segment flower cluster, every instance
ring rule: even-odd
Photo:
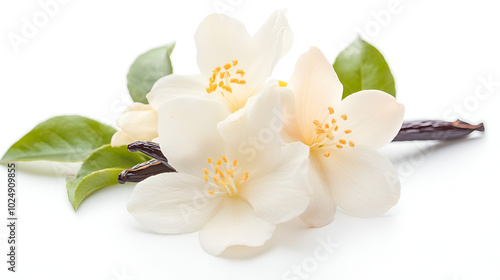
[[[366,90],[355,93],[342,100],[343,87],[331,65],[319,49],[313,47],[299,58],[293,73],[287,82],[270,80],[273,69],[282,56],[289,51],[293,36],[283,11],[276,11],[254,36],[250,36],[241,22],[223,15],[213,14],[204,19],[195,34],[199,74],[191,75],[172,74],[158,80],[147,97],[150,105],[132,105],[119,120],[120,131],[113,138],[113,145],[121,145],[138,140],[154,140],[159,143],[163,153],[177,172],[155,175],[137,184],[128,204],[128,211],[143,225],[158,233],[176,234],[198,231],[201,245],[208,253],[218,255],[232,245],[260,246],[270,239],[276,225],[297,217],[310,227],[322,227],[332,222],[337,206],[351,216],[366,217],[382,215],[398,202],[400,191],[399,180],[391,163],[376,150],[391,141],[399,130],[403,121],[404,107],[389,94],[375,90]]]

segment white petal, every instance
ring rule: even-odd
[[[154,109],[157,110],[166,102],[176,97],[189,95],[198,96],[206,93],[206,88],[209,82],[207,78],[199,74],[193,75],[184,75],[172,74],[161,78],[154,84],[151,90],[146,96],[149,102]]]
[[[300,130],[298,124],[296,112],[296,105],[295,96],[294,92],[290,89],[284,87],[279,91],[281,95],[282,113],[282,121],[283,119],[282,128],[282,136],[285,141],[288,142],[303,141]]]
[[[157,112],[149,105],[144,104],[140,103],[132,103],[127,109],[117,120],[117,126],[129,137],[135,141],[150,141],[158,136],[158,119]]]
[[[397,134],[402,126],[404,114],[404,106],[396,101],[394,97],[384,92],[376,90],[365,90],[353,94],[344,99],[341,104],[339,110],[342,113],[347,114],[348,119],[343,123],[343,127],[351,129],[353,133],[349,135],[357,145],[365,145],[377,149],[391,142]]]
[[[271,224],[256,216],[251,206],[244,200],[236,198],[229,198],[224,200],[223,204],[215,217],[210,220],[202,229],[199,236],[201,245],[205,251],[213,255],[219,255],[227,248],[234,245],[241,245],[255,247],[263,245],[266,241],[270,239],[275,229],[275,225]]]
[[[111,146],[113,147],[117,147],[130,144],[131,143],[135,141],[127,135],[127,134],[120,130],[121,131],[117,131],[112,137],[111,142]]]
[[[321,167],[316,158],[317,154],[311,154],[310,159],[309,172],[308,176],[310,185],[313,191],[312,199],[307,209],[300,217],[304,223],[311,227],[321,227],[329,224],[333,221],[336,210],[336,205],[333,199],[331,191],[326,180],[325,172]]]
[[[195,41],[197,49],[197,61],[201,72],[207,79],[212,75],[212,71],[218,66],[222,66],[227,63],[231,63],[233,60],[237,60],[247,56],[251,40],[250,36],[246,30],[245,26],[239,21],[233,18],[220,14],[211,14],[204,19],[200,24],[195,34]]]
[[[218,124],[218,129],[228,148],[227,149],[228,154],[232,160],[237,159],[241,166],[248,170],[260,165],[269,164],[271,167],[278,157],[281,140],[280,132],[281,128],[281,118],[280,95],[275,92],[275,87],[270,87],[263,90],[261,94],[250,99],[248,104],[241,110],[231,115],[225,120]]]
[[[250,88],[257,88],[261,87],[272,73],[278,61],[287,53],[291,46],[293,41],[293,34],[288,24],[288,21],[285,15],[286,10],[276,10],[269,18],[254,36],[252,39],[252,53],[251,61],[247,63],[247,74],[245,77]]]
[[[143,181],[137,184],[127,205],[128,211],[143,225],[155,232],[173,234],[180,233],[184,233],[196,231],[203,227],[206,222],[215,215],[220,204],[220,198],[215,196],[209,196],[207,193],[206,184],[204,181],[187,174],[179,173],[164,173],[150,177]]]
[[[376,151],[363,148],[357,147],[353,149],[338,150],[328,158],[322,157],[318,157],[332,191],[333,199],[347,214],[358,217],[372,217],[382,215],[396,204],[400,196],[400,182],[393,166],[386,158]]]
[[[317,120],[324,123],[329,113],[328,108],[330,106],[334,108],[341,102],[343,88],[331,64],[318,48],[312,47],[309,51],[302,55],[298,60],[293,74],[288,85],[296,94],[296,112],[298,121],[298,125],[302,133],[305,143],[310,143],[314,134],[315,127],[312,121]]]
[[[307,176],[309,161],[309,147],[299,142],[284,145],[280,152],[280,157],[274,168],[260,172],[260,176],[254,177],[251,170],[248,181],[240,186],[240,195],[249,201],[258,216],[273,224],[283,223],[301,214],[305,210],[309,203],[311,196],[311,192]]]
[[[207,160],[209,157],[217,159],[224,153],[224,143],[216,127],[217,123],[225,119],[229,114],[224,106],[220,103],[216,101],[208,99],[192,97],[177,97],[161,107],[159,113],[159,136],[160,144],[163,154],[168,158],[169,162],[177,171],[188,173],[195,176],[204,176],[202,168],[207,168]]]

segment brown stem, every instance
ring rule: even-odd
[[[426,120],[422,121],[408,121],[403,123],[402,127],[397,135],[393,140],[394,141],[438,140],[444,141],[448,140],[452,140],[465,137],[474,131],[479,131],[483,132],[485,129],[483,123],[477,125],[473,125],[463,121],[459,120],[452,122],[448,122],[436,120]]]

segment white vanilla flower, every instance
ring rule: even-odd
[[[299,141],[310,147],[310,157],[309,178],[313,193],[311,204],[301,217],[304,222],[311,226],[324,226],[332,221],[337,205],[350,215],[361,217],[366,217],[382,215],[398,202],[400,194],[400,186],[398,177],[391,163],[375,150],[392,141],[403,123],[404,106],[397,102],[395,98],[384,92],[376,90],[364,90],[353,94],[342,100],[343,87],[331,65],[319,49],[311,48],[308,52],[301,56],[297,62],[294,72],[287,87],[292,90],[282,96],[284,111],[289,117],[284,119],[283,128],[284,134],[288,136],[290,141]]]
[[[275,11],[267,21],[253,37],[249,35],[244,26],[240,21],[221,14],[213,14],[206,17],[201,23],[196,31],[195,38],[197,49],[197,62],[201,73],[196,75],[180,75],[174,74],[164,77],[157,81],[147,96],[149,103],[157,110],[162,104],[176,96],[194,95],[203,96],[215,99],[223,103],[229,112],[233,113],[244,107],[248,99],[260,91],[267,81],[279,59],[288,52],[293,40],[293,36],[283,11]]]
[[[151,141],[158,137],[157,127],[158,119],[158,113],[149,105],[136,102],[128,106],[121,116],[117,119],[117,126],[122,130],[120,130],[114,134],[111,140],[111,145],[115,147],[129,144],[136,141]]]
[[[224,105],[217,101],[199,97],[178,97],[164,104],[159,111],[159,141],[163,152],[179,173],[165,173],[153,176],[137,184],[128,204],[128,211],[142,224],[155,232],[173,234],[199,231],[200,244],[209,254],[218,255],[232,245],[259,246],[263,244],[271,237],[276,225],[298,216],[306,209],[311,197],[307,176],[309,148],[298,142],[284,145],[280,134],[281,124],[281,111],[280,96],[270,87],[257,96],[250,98],[246,107],[233,114],[229,113]]]

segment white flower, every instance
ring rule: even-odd
[[[249,35],[241,21],[219,14],[213,14],[206,17],[200,24],[195,35],[195,40],[197,48],[197,61],[201,73],[196,75],[181,75],[173,74],[162,78],[156,82],[151,91],[147,96],[149,103],[157,110],[162,104],[176,96],[194,95],[212,98],[222,102],[231,113],[243,108],[249,98],[259,92],[271,74],[277,62],[291,47],[293,36],[283,11],[275,11],[267,21],[253,37]]]
[[[272,235],[275,225],[289,220],[299,215],[306,209],[311,196],[307,178],[308,158],[309,151],[308,147],[299,142],[284,145],[280,136],[281,120],[280,95],[270,88],[257,96],[250,99],[246,107],[236,113],[230,115],[224,105],[216,101],[198,97],[178,97],[164,104],[159,111],[159,140],[163,152],[179,173],[166,173],[153,176],[137,184],[128,204],[128,211],[142,224],[155,232],[172,234],[192,232],[200,230],[199,236],[202,247],[210,254],[217,255],[224,251],[227,247],[235,245],[258,246],[264,244]]]
[[[317,227],[326,225],[332,221],[337,205],[350,215],[362,217],[380,216],[397,203],[400,195],[400,186],[398,177],[391,163],[376,150],[391,141],[399,131],[403,122],[404,106],[396,102],[395,98],[384,92],[376,90],[364,90],[353,94],[342,100],[343,87],[331,65],[318,48],[311,48],[308,52],[301,56],[297,62],[294,72],[287,87],[293,91],[283,95],[284,111],[289,117],[284,119],[283,130],[291,141],[300,141],[310,147],[310,166],[309,178],[313,193],[311,204],[301,217],[306,224]]]
[[[115,147],[129,144],[136,141],[151,141],[158,137],[157,127],[158,119],[158,113],[149,105],[136,102],[128,106],[121,116],[117,119],[117,126],[122,130],[120,130],[114,134],[111,140],[111,145]]]

